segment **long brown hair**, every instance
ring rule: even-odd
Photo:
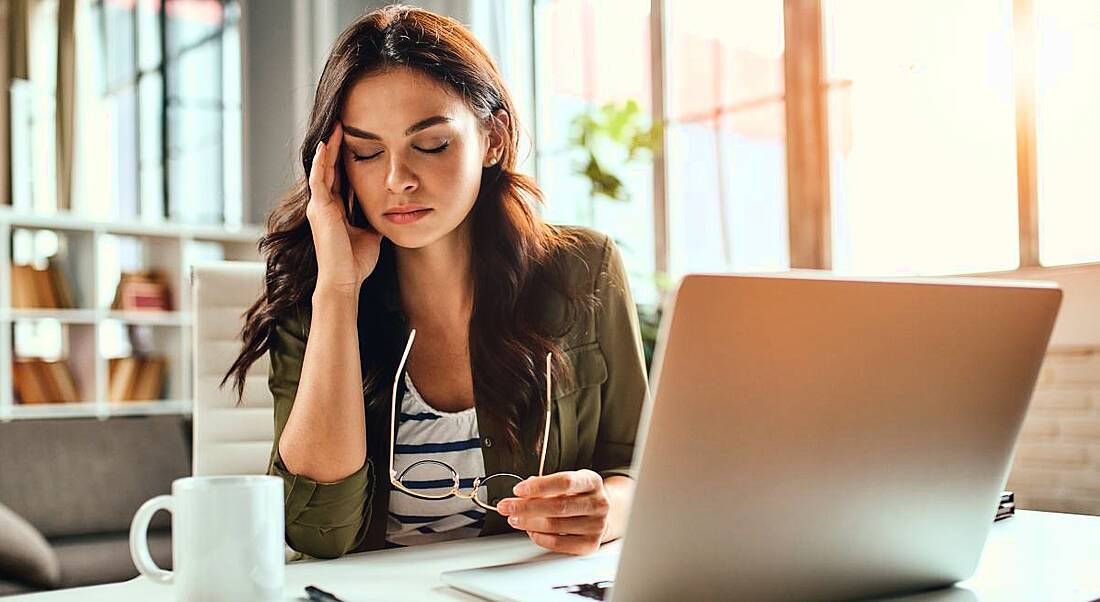
[[[459,94],[484,126],[491,127],[493,114],[502,109],[508,115],[503,152],[496,164],[483,170],[480,190],[471,212],[471,254],[474,297],[469,329],[470,361],[477,404],[488,407],[488,415],[499,421],[512,451],[521,449],[521,424],[531,411],[545,411],[543,361],[547,353],[554,354],[555,381],[573,378],[558,341],[592,300],[574,290],[566,280],[562,258],[578,242],[564,230],[544,223],[533,208],[544,201],[535,182],[514,170],[520,132],[513,102],[491,57],[466,28],[453,19],[410,6],[392,5],[362,15],[337,38],[323,69],[300,154],[303,176],[270,215],[259,248],[266,261],[265,291],[245,314],[241,352],[222,380],[222,385],[233,376],[239,400],[248,368],[271,348],[277,323],[310,301],[316,283],[317,263],[311,230],[305,214],[310,195],[307,177],[318,142],[330,134],[352,85],[366,75],[397,67],[412,68]],[[388,398],[406,328],[388,316],[383,300],[395,293],[393,243],[383,238],[378,265],[362,286],[358,324],[365,400],[372,405]],[[556,293],[565,297],[566,315],[547,320],[547,300]]]

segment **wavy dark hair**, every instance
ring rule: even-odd
[[[501,426],[513,453],[536,441],[521,441],[521,426],[532,411],[545,411],[544,357],[554,354],[555,381],[569,382],[574,377],[558,341],[594,299],[575,290],[567,280],[563,259],[579,242],[567,231],[545,223],[533,209],[544,200],[534,180],[514,171],[520,131],[512,99],[493,60],[469,30],[451,18],[406,5],[391,5],[362,15],[338,37],[324,66],[300,154],[303,175],[270,215],[258,249],[266,262],[265,290],[247,312],[241,334],[243,348],[221,382],[234,378],[239,403],[248,367],[270,350],[278,323],[310,300],[316,284],[317,260],[306,209],[311,195],[307,178],[318,142],[330,135],[352,85],[362,77],[394,68],[411,68],[459,94],[484,127],[493,127],[493,115],[502,109],[508,116],[503,152],[496,164],[483,170],[480,191],[469,216],[474,299],[469,328],[470,359],[476,400]],[[370,404],[386,402],[406,335],[405,327],[388,316],[382,300],[393,295],[396,285],[393,242],[383,238],[378,265],[362,286],[358,324],[365,401]],[[547,320],[547,301],[554,294],[565,296],[566,315]],[[353,223],[364,218],[357,203],[352,203]]]

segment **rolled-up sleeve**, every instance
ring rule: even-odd
[[[324,558],[339,557],[357,545],[361,527],[365,519],[364,508],[369,512],[369,499],[374,483],[373,465],[368,458],[360,470],[337,482],[322,483],[288,471],[279,454],[279,441],[295,400],[305,354],[306,338],[303,319],[297,311],[293,316],[277,322],[269,353],[270,357],[269,388],[273,395],[275,435],[267,474],[282,477],[284,484],[284,506],[286,542],[293,549],[313,557]]]
[[[608,377],[601,388],[602,407],[593,461],[595,470],[604,477],[619,475],[635,478],[633,463],[636,435],[643,405],[648,395],[648,388],[644,355],[636,307],[633,300],[620,252],[611,239],[607,238],[604,245],[604,255],[596,286],[596,293],[599,303],[596,313],[596,329],[598,342],[607,364]]]

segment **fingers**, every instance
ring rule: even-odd
[[[319,142],[312,161],[308,181],[312,199],[317,199],[323,196],[321,193],[328,190],[325,178],[324,168],[325,156],[326,151],[324,142]]]
[[[513,515],[508,518],[509,523],[514,529],[551,534],[602,536],[606,527],[606,520],[604,516],[551,517],[541,516],[531,517],[524,515]]]
[[[563,535],[535,532],[527,532],[533,542],[542,547],[555,552],[577,555],[585,555],[590,554],[598,550],[600,544],[599,537],[575,535]]]
[[[602,494],[584,494],[539,498],[507,498],[501,501],[497,507],[500,514],[507,516],[520,516],[525,518],[538,517],[606,516],[609,509],[610,503],[606,495]]]
[[[325,171],[328,178],[328,186],[335,199],[341,192],[339,189],[340,183],[337,177],[337,165],[342,147],[342,124],[337,120],[330,138],[326,143],[326,167]]]
[[[531,477],[514,486],[514,493],[518,496],[526,498],[533,497],[578,494],[586,493],[597,490],[602,486],[602,479],[599,474],[587,469],[575,471],[564,471],[541,477]]]
[[[314,199],[327,193],[332,198],[337,184],[335,166],[338,159],[342,143],[342,125],[337,121],[327,142],[322,140],[318,144],[312,162],[308,181]]]
[[[342,124],[338,119],[335,123],[333,130],[328,140],[325,145],[327,154],[327,165],[331,168],[336,164],[342,144]]]
[[[602,478],[593,471],[585,469],[577,471],[565,471],[542,477],[532,477],[515,486],[513,491],[518,497],[505,498],[497,506],[499,513],[507,517],[512,528],[525,530],[536,544],[553,551],[572,554],[588,554],[597,550],[608,526],[610,501],[604,488]]]

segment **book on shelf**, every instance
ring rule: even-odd
[[[111,308],[116,310],[133,311],[168,311],[172,310],[171,295],[171,288],[163,274],[154,270],[123,272],[117,285],[115,295]]]
[[[109,359],[108,380],[108,400],[114,402],[129,401],[129,389],[140,366],[140,359],[135,357],[123,357]]]
[[[144,358],[130,392],[130,399],[144,401],[160,399],[165,373],[166,363],[164,358]]]
[[[57,299],[60,308],[72,308],[76,307],[75,299],[66,274],[60,267],[55,259],[51,257],[48,261],[47,271],[50,277],[51,287]]]
[[[11,304],[13,308],[21,309],[32,308],[59,309],[74,307],[73,299],[64,274],[59,266],[52,259],[44,270],[28,265],[11,265]]]
[[[11,303],[13,308],[24,308],[35,307],[35,291],[33,270],[34,268],[28,265],[17,265],[13,264],[11,268]]]
[[[59,308],[59,298],[53,288],[52,278],[47,270],[32,269],[31,273],[33,276],[34,297],[36,301],[36,306],[46,308]]]
[[[108,360],[108,399],[113,402],[140,401],[151,401],[160,399],[163,388],[167,364],[165,359],[160,357],[131,357],[112,358]]]
[[[54,379],[54,374],[52,369],[44,361],[38,361],[33,364],[33,369],[35,377],[41,388],[45,403],[57,403],[63,401],[61,387]]]
[[[39,359],[17,359],[13,364],[13,383],[17,401],[23,404],[70,403],[81,401],[75,381],[67,363],[63,361],[47,361]]]
[[[16,360],[13,364],[13,386],[17,404],[35,404],[48,403],[48,392],[43,389],[39,383],[33,362]]]
[[[80,397],[74,378],[66,362],[60,361],[45,363],[51,375],[50,381],[52,388],[56,388],[58,394],[57,399],[64,402],[75,402],[79,401]]]

